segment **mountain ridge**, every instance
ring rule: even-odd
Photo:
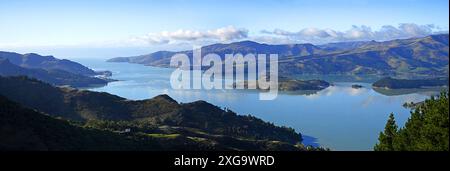
[[[21,54],[10,52],[4,52],[0,51],[0,76],[26,76],[38,79],[51,84],[58,86],[86,87],[99,86],[103,86],[114,80],[106,78],[112,75],[110,71],[95,71],[78,63],[64,59],[58,59],[52,56],[43,56],[33,53]]]
[[[54,85],[61,86],[83,87],[98,86],[103,86],[107,84],[109,80],[92,77],[71,73],[63,70],[55,69],[48,69],[48,70],[37,68],[26,68],[18,66],[13,64],[7,59],[0,59],[0,76],[27,76],[33,78],[35,78]]]
[[[26,107],[34,109],[48,114],[54,117],[58,117],[70,120],[84,122],[92,120],[121,121],[144,121],[152,125],[164,125],[180,127],[187,127],[201,130],[211,134],[228,135],[226,136],[253,138],[287,142],[293,144],[302,142],[302,135],[289,128],[276,126],[251,116],[238,115],[232,111],[227,109],[223,109],[203,101],[199,101],[181,104],[166,95],[161,95],[151,99],[133,101],[112,94],[60,87],[55,87],[37,80],[24,77],[0,77],[0,94],[13,101],[21,104]]]
[[[268,54],[275,53],[279,55],[279,72],[286,76],[300,74],[324,74],[367,75],[409,76],[418,77],[436,76],[448,75],[448,56],[449,52],[448,47],[448,34],[439,34],[424,37],[394,40],[379,42],[374,41],[333,43],[324,45],[300,44],[275,45],[261,44],[256,42],[248,41],[236,42],[228,44],[215,44],[202,47],[202,55],[210,53],[215,53],[223,58],[224,54],[235,53],[241,53],[244,55],[248,53],[253,53]],[[178,52],[164,51],[160,51],[150,54],[131,57],[122,57],[109,59],[108,62],[127,62],[159,67],[170,67],[170,57],[177,53],[183,53],[192,58],[192,51],[182,51]]]
[[[90,76],[103,75],[109,75],[111,72],[103,71],[95,71],[83,65],[73,61],[65,59],[59,59],[52,56],[44,56],[34,53],[18,54],[20,53],[0,51],[0,59],[8,59],[11,63],[21,67],[33,69],[37,68],[42,69],[54,69],[63,70],[72,73],[80,75]]]

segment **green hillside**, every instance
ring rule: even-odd
[[[121,124],[126,123],[135,130],[144,130],[141,132],[152,133],[163,134],[179,134],[184,135],[188,134],[198,138],[214,139],[214,141],[222,142],[244,140],[253,145],[257,142],[267,145],[268,142],[272,147],[275,144],[286,146],[292,149],[298,149],[293,145],[301,143],[302,139],[301,134],[297,133],[291,128],[281,127],[263,121],[255,117],[238,115],[229,109],[224,110],[218,107],[203,101],[183,104],[178,103],[165,94],[148,100],[134,101],[126,99],[106,93],[102,93],[66,88],[58,88],[42,82],[24,77],[0,77],[0,94],[13,101],[21,104],[27,107],[46,113],[53,117],[79,122],[81,125],[88,126],[94,123],[104,121],[111,123],[114,131],[121,131],[121,129],[117,129],[117,124]],[[99,128],[103,129],[106,127],[93,124],[95,128]],[[258,149],[263,147],[249,147],[249,149]],[[226,147],[229,144],[221,144]],[[239,146],[239,142],[235,145]]]

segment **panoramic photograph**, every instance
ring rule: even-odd
[[[427,151],[422,158],[431,153],[448,159],[449,143],[449,0],[443,0],[215,0],[65,0],[0,0],[0,154],[9,155],[15,152],[80,152],[85,155],[110,151],[125,152],[156,158],[163,167],[188,167],[201,168],[224,167],[271,167],[294,164],[299,156],[307,159],[310,154],[321,160],[320,155],[335,155],[326,159],[362,156],[389,155],[377,151]]]

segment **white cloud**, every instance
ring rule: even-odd
[[[196,42],[213,41],[223,41],[221,42],[240,40],[248,37],[248,30],[241,28],[236,28],[232,26],[220,28],[213,30],[202,31],[188,30],[182,30],[182,29],[173,32],[165,31],[158,33],[151,33],[144,36],[136,37],[133,38],[132,41],[141,41],[146,42],[150,44],[171,44],[187,42],[191,42],[198,41]]]
[[[272,31],[263,30],[261,33],[265,34],[264,39],[269,40],[267,37],[277,37],[277,39],[271,39],[277,41],[275,40],[282,39],[286,43],[286,39],[293,43],[308,43],[319,44],[332,42],[351,41],[366,41],[371,40],[384,41],[389,40],[416,37],[426,36],[432,34],[442,33],[439,28],[433,25],[419,25],[411,23],[402,23],[397,27],[389,25],[382,26],[379,30],[375,31],[370,27],[362,25],[363,26],[353,26],[348,30],[342,31],[338,31],[330,29],[306,28],[296,32],[291,32],[279,29],[276,29]],[[265,42],[268,43],[275,43],[273,42]]]

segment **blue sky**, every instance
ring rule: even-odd
[[[71,48],[85,48],[89,47],[104,48],[120,48],[129,47],[145,49],[149,51],[161,49],[176,49],[181,44],[199,44],[234,41],[249,39],[270,43],[300,43],[309,42],[318,44],[336,41],[346,41],[371,39],[382,40],[393,38],[413,36],[449,30],[449,4],[448,0],[297,0],[144,0],[78,0],[74,1],[38,0],[0,0],[0,50],[12,50],[23,51],[40,49]]]

